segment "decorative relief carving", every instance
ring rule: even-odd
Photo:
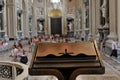
[[[24,70],[16,67],[16,70],[17,76],[21,74],[23,71]]]
[[[13,75],[15,75],[13,72],[13,66],[9,65],[0,65],[0,79],[1,80],[1,79],[4,80],[2,79],[7,80],[5,79],[9,80],[13,80]],[[23,71],[24,70],[17,67],[16,68],[16,74],[17,76],[21,74]]]
[[[12,79],[12,66],[4,65],[0,65],[0,78],[7,79],[13,80]]]
[[[44,8],[40,7],[38,7],[37,10],[37,15],[43,15],[44,13]]]

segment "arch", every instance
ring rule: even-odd
[[[62,13],[60,9],[52,9],[50,12],[50,17],[55,17],[53,18],[60,17],[62,16]]]

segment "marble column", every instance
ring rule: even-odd
[[[96,2],[96,12],[95,13],[96,17],[95,15],[96,19],[96,24],[95,27],[96,25],[95,32],[96,33],[98,33],[98,29],[100,26],[100,0],[95,0]]]
[[[48,0],[45,0],[45,8],[44,6],[45,12],[45,27],[44,25],[45,29],[44,27],[45,33],[46,34],[48,34],[48,12],[47,8],[48,10],[47,6],[48,8],[47,1]]]
[[[116,7],[117,3],[117,0],[109,0],[109,21],[110,35],[108,37],[109,39],[113,39],[113,38],[117,39],[117,15],[116,17],[117,13],[117,5]]]
[[[4,17],[4,28],[5,34],[5,38],[8,39],[7,27],[6,18],[6,2],[5,4],[6,0],[4,0],[4,4],[5,2],[4,7],[4,13],[3,11]]]
[[[91,18],[90,22],[91,20],[91,27],[90,25],[91,31],[91,33],[94,37],[96,35],[95,31],[96,33],[96,0],[91,0],[90,2],[91,10],[88,11],[91,11],[91,16],[90,14]]]
[[[37,16],[36,9],[36,4],[37,0],[33,0],[33,8],[32,6],[33,10],[32,8],[33,13],[32,11],[33,16],[32,25],[33,23],[32,30],[32,36],[37,36],[37,19],[36,14]]]
[[[16,22],[15,17],[16,19],[15,12],[15,4],[14,6],[15,2],[14,0],[7,0],[6,3],[6,24],[7,28],[6,31],[7,29],[7,34],[9,38],[15,38],[16,34],[16,25],[15,24]]]
[[[66,15],[67,17],[67,10],[66,6],[67,4],[67,0],[63,0],[62,5],[63,6],[62,9],[62,34],[67,34],[67,20],[65,19],[67,19]]]
[[[84,1],[82,0],[81,3],[81,9],[82,15],[81,13],[82,17],[82,28],[81,31],[82,29],[81,36],[81,37],[85,38],[85,8]]]
[[[27,9],[28,5],[25,3],[27,3],[27,0],[26,1],[26,2],[23,2],[23,12],[22,17],[23,23],[22,30],[23,28],[23,33],[22,37],[30,37],[29,34],[29,18],[28,14],[29,16],[28,11],[28,7]]]
[[[89,24],[90,32],[92,35],[92,1],[89,1]]]
[[[100,21],[100,0],[95,0],[95,5],[96,3],[95,8],[95,16],[96,14],[95,19],[95,34],[93,38],[97,40],[98,43],[99,41],[100,35],[98,30],[101,26]]]
[[[117,26],[118,30],[117,28],[118,32],[117,35],[118,33],[118,40],[120,43],[120,8],[119,10],[120,6],[120,0],[117,0]]]

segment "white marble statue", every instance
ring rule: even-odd
[[[73,30],[73,26],[72,22],[69,22],[68,27],[70,32],[71,31]]]
[[[101,7],[102,15],[105,19],[106,18],[106,14],[107,10],[106,5],[107,7],[107,1],[105,0],[103,0],[103,3]]]
[[[39,30],[42,31],[43,31],[43,26],[40,22],[39,24]]]

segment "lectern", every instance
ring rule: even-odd
[[[53,75],[57,77],[58,79],[59,80],[75,80],[78,75],[86,74],[90,75],[91,74],[104,74],[105,72],[105,68],[102,62],[102,59],[99,52],[97,45],[95,41],[86,42],[80,41],[82,42],[70,43],[45,43],[37,42],[36,45],[34,53],[32,57],[32,59],[29,68],[29,74],[33,76],[46,75]]]

